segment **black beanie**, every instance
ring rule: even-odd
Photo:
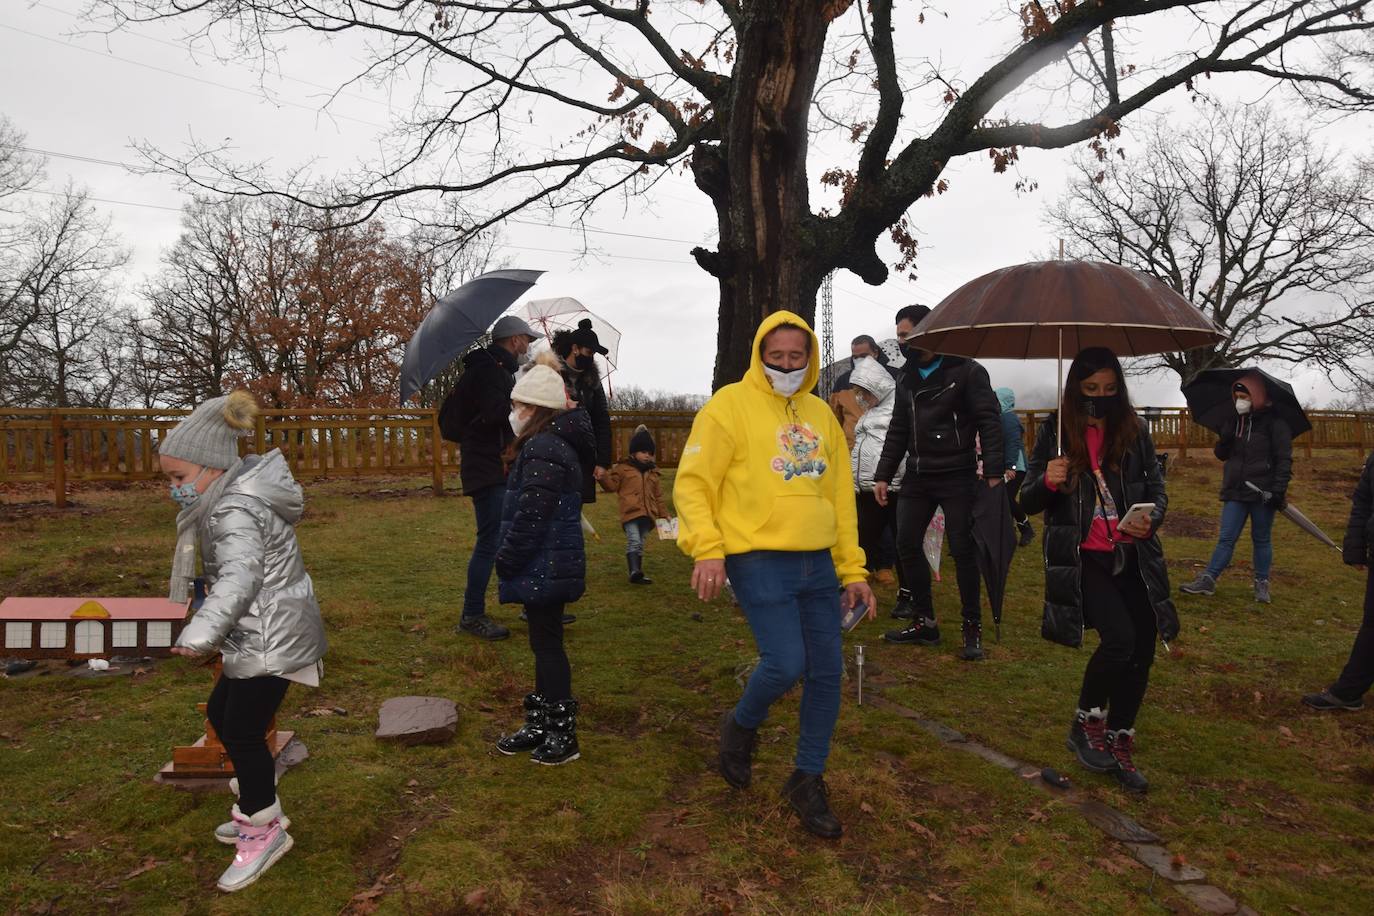
[[[582,319],[578,324],[578,328],[571,333],[571,340],[575,345],[589,348],[603,356],[608,355],[609,351],[599,343],[599,339],[594,330],[590,319]]]
[[[632,455],[639,452],[646,452],[650,454],[656,454],[656,448],[654,440],[647,427],[642,425],[637,428],[632,437],[629,444],[629,451]]]

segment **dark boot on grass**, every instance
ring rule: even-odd
[[[936,621],[932,618],[919,617],[915,620],[912,626],[903,629],[887,631],[883,637],[885,641],[900,644],[913,644],[929,646],[935,646],[940,644],[940,634]]]
[[[752,776],[752,762],[757,736],[757,729],[748,729],[738,724],[734,717],[733,710],[727,711],[722,722],[719,747],[718,770],[729,785],[737,789],[744,789],[750,785]]]
[[[627,560],[629,571],[629,582],[634,585],[652,585],[652,580],[646,576],[643,570],[643,555],[640,553],[627,554]]]
[[[899,589],[896,603],[890,613],[890,616],[895,619],[913,619],[917,616],[911,593],[905,589]]]
[[[962,660],[969,661],[977,661],[985,659],[985,654],[981,644],[981,622],[965,619],[962,625],[962,631],[963,647],[961,653]]]
[[[1180,585],[1180,591],[1185,594],[1193,595],[1210,596],[1215,594],[1216,580],[1209,574],[1204,571],[1198,574],[1193,581]]]
[[[1302,702],[1309,707],[1321,711],[1357,711],[1364,709],[1364,704],[1361,698],[1346,700],[1333,693],[1330,689],[1303,696]]]
[[[1018,546],[1023,547],[1027,547],[1034,542],[1035,532],[1033,525],[1028,518],[1017,523],[1017,527],[1019,534],[1019,539]]]
[[[1148,791],[1149,783],[1136,767],[1133,761],[1134,738],[1135,732],[1133,728],[1107,731],[1107,746],[1117,763],[1115,774],[1122,787],[1130,792],[1142,794]]]
[[[547,711],[548,705],[544,698],[537,694],[529,694],[524,699],[525,723],[516,733],[502,737],[496,744],[498,751],[508,756],[531,751],[543,744],[546,733]]]
[[[507,639],[510,634],[509,628],[501,625],[485,614],[462,618],[458,626],[458,630],[488,641],[497,641]]]
[[[531,752],[531,759],[537,763],[553,766],[564,764],[580,758],[580,754],[576,734],[576,718],[579,704],[574,700],[566,700],[549,704],[546,711],[545,735],[542,743]]]
[[[793,772],[784,787],[782,793],[801,820],[803,826],[812,834],[827,839],[837,839],[843,834],[842,826],[831,810],[828,801],[828,791],[822,776],[805,773],[798,769]]]
[[[1116,759],[1111,753],[1106,744],[1106,715],[1099,707],[1088,710],[1079,709],[1071,726],[1067,742],[1068,749],[1075,754],[1080,764],[1091,772],[1104,773],[1115,771],[1117,765]]]

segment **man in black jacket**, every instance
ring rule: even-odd
[[[485,613],[485,598],[500,541],[500,525],[506,489],[506,470],[503,454],[514,438],[509,421],[512,390],[519,357],[524,355],[537,335],[522,319],[509,315],[498,320],[492,330],[492,344],[467,354],[459,381],[441,409],[440,424],[444,438],[458,443],[461,451],[460,477],[465,495],[472,498],[478,538],[469,562],[460,630],[486,640],[507,639],[511,631]]]
[[[973,360],[908,347],[905,342],[931,309],[917,304],[898,311],[896,331],[906,360],[884,449],[875,475],[875,498],[886,506],[890,484],[904,457],[908,460],[898,500],[898,554],[910,588],[900,592],[892,617],[912,619],[912,626],[884,634],[889,642],[935,645],[941,641],[933,606],[930,569],[923,551],[924,534],[938,508],[943,508],[950,551],[955,563],[962,610],[963,659],[972,661],[982,659],[980,578],[973,535],[973,510],[978,486],[1001,486],[1004,468],[1000,405],[985,369]],[[984,484],[978,480],[976,436],[981,444]]]

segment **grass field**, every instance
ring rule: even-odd
[[[169,659],[145,675],[94,682],[57,675],[0,682],[0,909],[22,913],[876,912],[1076,913],[1189,911],[1186,902],[1063,804],[1001,769],[949,748],[894,713],[856,704],[848,684],[828,780],[846,835],[833,844],[806,836],[776,797],[791,767],[797,694],[782,700],[763,729],[753,789],[737,794],[710,770],[720,712],[738,697],[737,674],[756,654],[740,613],[724,603],[704,607],[687,591],[688,562],[670,545],[654,543],[647,562],[654,587],[628,587],[614,505],[603,496],[589,515],[606,539],[590,546],[590,589],[567,636],[581,716],[582,761],[555,769],[496,754],[491,742],[514,725],[533,670],[515,608],[493,612],[516,631],[509,641],[490,645],[453,633],[472,528],[470,503],[454,495],[435,500],[418,480],[311,483],[300,536],[333,642],[320,688],[291,687],[280,720],[306,742],[312,756],[281,782],[297,847],[255,887],[229,897],[212,889],[231,852],[210,837],[231,799],[175,791],[150,782],[172,748],[198,735],[197,704],[210,688],[204,668]],[[1148,798],[1126,798],[1109,780],[1077,771],[1062,744],[1086,655],[1039,639],[1039,545],[1016,556],[1003,639],[978,666],[958,662],[950,634],[938,650],[880,644],[888,620],[863,624],[845,643],[863,642],[889,698],[1024,761],[1060,767],[1090,792],[1135,817],[1235,897],[1261,913],[1370,913],[1374,896],[1374,711],[1335,717],[1306,713],[1297,698],[1335,676],[1359,624],[1362,580],[1331,551],[1279,519],[1272,607],[1250,602],[1247,541],[1214,599],[1179,599],[1184,631],[1168,656],[1161,652],[1139,727],[1139,763],[1154,785]],[[16,504],[42,495],[9,494],[0,509],[0,595],[158,595],[164,588],[175,530],[164,488],[78,491],[67,513]],[[1218,464],[1197,458],[1171,468],[1166,547],[1176,585],[1208,556],[1216,532]],[[382,747],[371,737],[382,701],[403,694],[447,695],[461,708],[457,740],[444,747]],[[1299,460],[1291,499],[1338,537],[1360,462],[1348,455]],[[952,570],[947,561],[936,608],[954,612]],[[305,717],[314,707],[343,707],[347,717]]]

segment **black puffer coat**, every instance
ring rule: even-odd
[[[1019,500],[1027,514],[1044,514],[1044,552],[1046,583],[1042,637],[1075,648],[1081,645],[1085,626],[1091,626],[1092,607],[1084,608],[1081,584],[1081,544],[1088,534],[1097,505],[1096,487],[1090,473],[1083,473],[1072,491],[1053,491],[1046,486],[1045,473],[1048,462],[1057,456],[1056,419],[1053,415],[1040,427]],[[1175,638],[1179,630],[1178,613],[1170,597],[1170,585],[1158,529],[1165,516],[1168,501],[1164,481],[1148,427],[1142,421],[1140,436],[1123,458],[1120,481],[1124,504],[1121,511],[1136,503],[1153,502],[1152,531],[1148,540],[1133,542],[1139,561],[1139,569],[1155,614],[1160,638],[1167,642]]]
[[[1259,502],[1264,498],[1246,485],[1247,481],[1274,495],[1275,502],[1281,502],[1288,488],[1292,473],[1292,434],[1289,425],[1270,408],[1240,418],[1236,425],[1225,433],[1214,448],[1215,457],[1225,462],[1220,497],[1221,501]]]
[[[1364,467],[1363,472],[1352,499],[1352,507],[1343,544],[1343,558],[1345,563],[1353,565],[1368,565],[1374,562],[1374,454],[1371,454]]]
[[[595,453],[592,460],[584,464],[582,490],[583,502],[589,504],[596,502],[596,484],[594,473],[596,467],[610,468],[613,461],[612,431],[607,398],[599,374],[595,369],[579,372],[566,368],[563,373],[566,387],[574,400],[585,410],[589,416],[594,437]]]
[[[495,562],[501,602],[540,605],[574,602],[585,593],[586,566],[585,545],[581,524],[582,504],[582,467],[595,459],[595,444],[590,421],[585,410],[575,409],[557,416],[548,427],[525,443],[511,468],[501,527],[501,544]]]
[[[975,434],[980,438],[984,462],[984,476],[990,479],[1003,476],[1003,441],[1000,403],[990,384],[986,369],[973,360],[943,355],[941,364],[928,378],[922,378],[910,362],[898,382],[893,414],[874,479],[890,484],[905,458],[907,482],[928,475],[973,472],[977,464]]]
[[[453,391],[441,406],[439,418],[441,433],[446,440],[457,443],[461,451],[460,477],[465,495],[470,495],[505,482],[506,474],[502,453],[514,439],[508,419],[511,408],[510,398],[517,364],[516,357],[503,347],[494,344],[471,352],[463,358],[463,372]]]

